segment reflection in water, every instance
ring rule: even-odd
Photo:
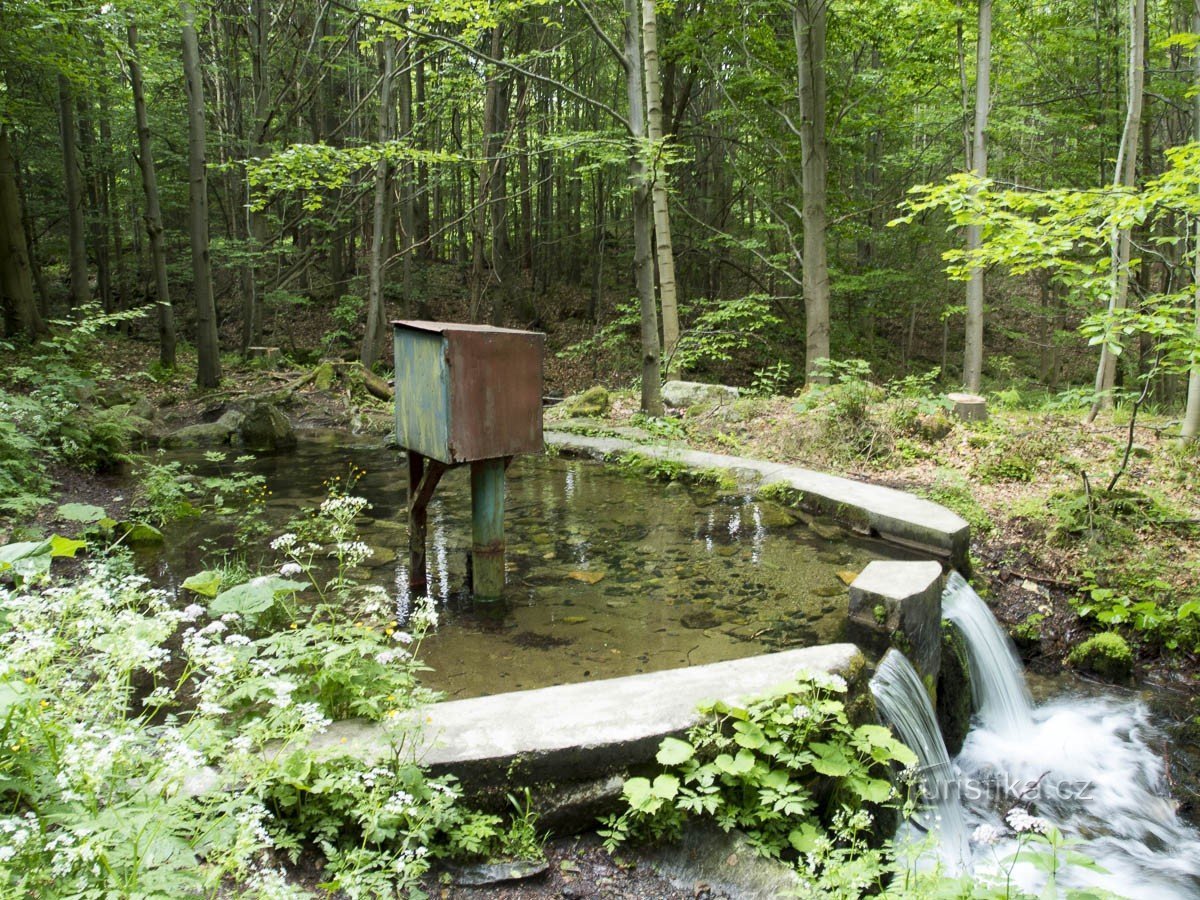
[[[471,696],[739,658],[773,649],[838,640],[844,624],[846,591],[842,578],[876,558],[904,558],[906,554],[875,541],[823,541],[782,507],[710,488],[655,484],[585,461],[525,456],[510,466],[506,490],[507,582],[503,605],[475,605],[466,592],[467,556],[471,542],[469,479],[465,468],[448,471],[429,506],[428,572],[431,592],[442,610],[442,627],[423,644],[422,656],[433,669],[425,681],[455,696]],[[260,458],[250,465],[266,477],[274,494],[268,511],[274,533],[303,508],[315,506],[324,496],[323,482],[352,463],[368,472],[353,490],[371,502],[359,535],[376,553],[355,576],[393,590],[400,615],[409,609],[406,514],[406,479],[400,453],[375,446],[344,446],[345,434],[304,439],[293,453]],[[199,545],[220,543],[220,529],[192,519],[169,528],[167,550],[154,562],[165,580],[175,583],[203,566]],[[201,455],[184,458],[203,469]]]

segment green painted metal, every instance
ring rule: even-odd
[[[445,344],[442,335],[399,328],[394,330],[397,440],[401,447],[447,464],[452,463],[450,409],[450,374],[445,351]]]
[[[472,573],[473,595],[480,600],[492,600],[501,598],[505,579],[504,501],[505,475],[505,462],[502,458],[471,462],[472,522]]]

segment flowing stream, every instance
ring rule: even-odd
[[[943,614],[961,630],[967,642],[977,714],[955,764],[966,827],[973,830],[972,865],[975,874],[1003,883],[1009,879],[1024,890],[1039,893],[1045,890],[1049,847],[1030,835],[1041,824],[1015,818],[1024,831],[1016,834],[1006,818],[1012,809],[1022,810],[1054,826],[1070,843],[1056,854],[1056,888],[1103,889],[1122,897],[1171,900],[1200,897],[1200,833],[1179,818],[1169,797],[1162,758],[1151,744],[1157,737],[1142,703],[1101,696],[1065,696],[1034,707],[1015,650],[983,601],[958,574],[951,575],[944,596]],[[945,828],[943,812],[943,841],[957,841],[955,833]],[[1094,869],[1073,856],[1076,852],[1095,863]]]

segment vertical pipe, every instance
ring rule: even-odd
[[[473,547],[472,552],[472,580],[474,597],[478,600],[495,600],[501,597],[505,580],[504,501],[505,466],[503,458],[471,462],[472,522]]]
[[[409,586],[412,597],[423,596],[427,593],[426,537],[427,529],[427,504],[419,501],[419,488],[424,472],[424,456],[410,450],[407,455],[409,491],[408,496],[409,524]]]

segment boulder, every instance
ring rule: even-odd
[[[717,384],[681,381],[667,381],[662,388],[662,399],[669,407],[684,408],[704,403],[728,403],[737,399],[739,393],[736,387]]]
[[[269,451],[293,448],[297,443],[294,430],[288,417],[275,405],[263,400],[251,400],[230,408],[217,423],[223,422],[233,426],[232,444],[256,451]]]
[[[235,429],[223,418],[214,423],[200,423],[183,427],[165,436],[162,442],[163,447],[173,449],[211,448],[230,445]]]
[[[607,415],[611,407],[611,398],[608,391],[600,386],[595,386],[582,393],[567,398],[561,403],[561,408],[564,414],[570,417],[602,417]]]

